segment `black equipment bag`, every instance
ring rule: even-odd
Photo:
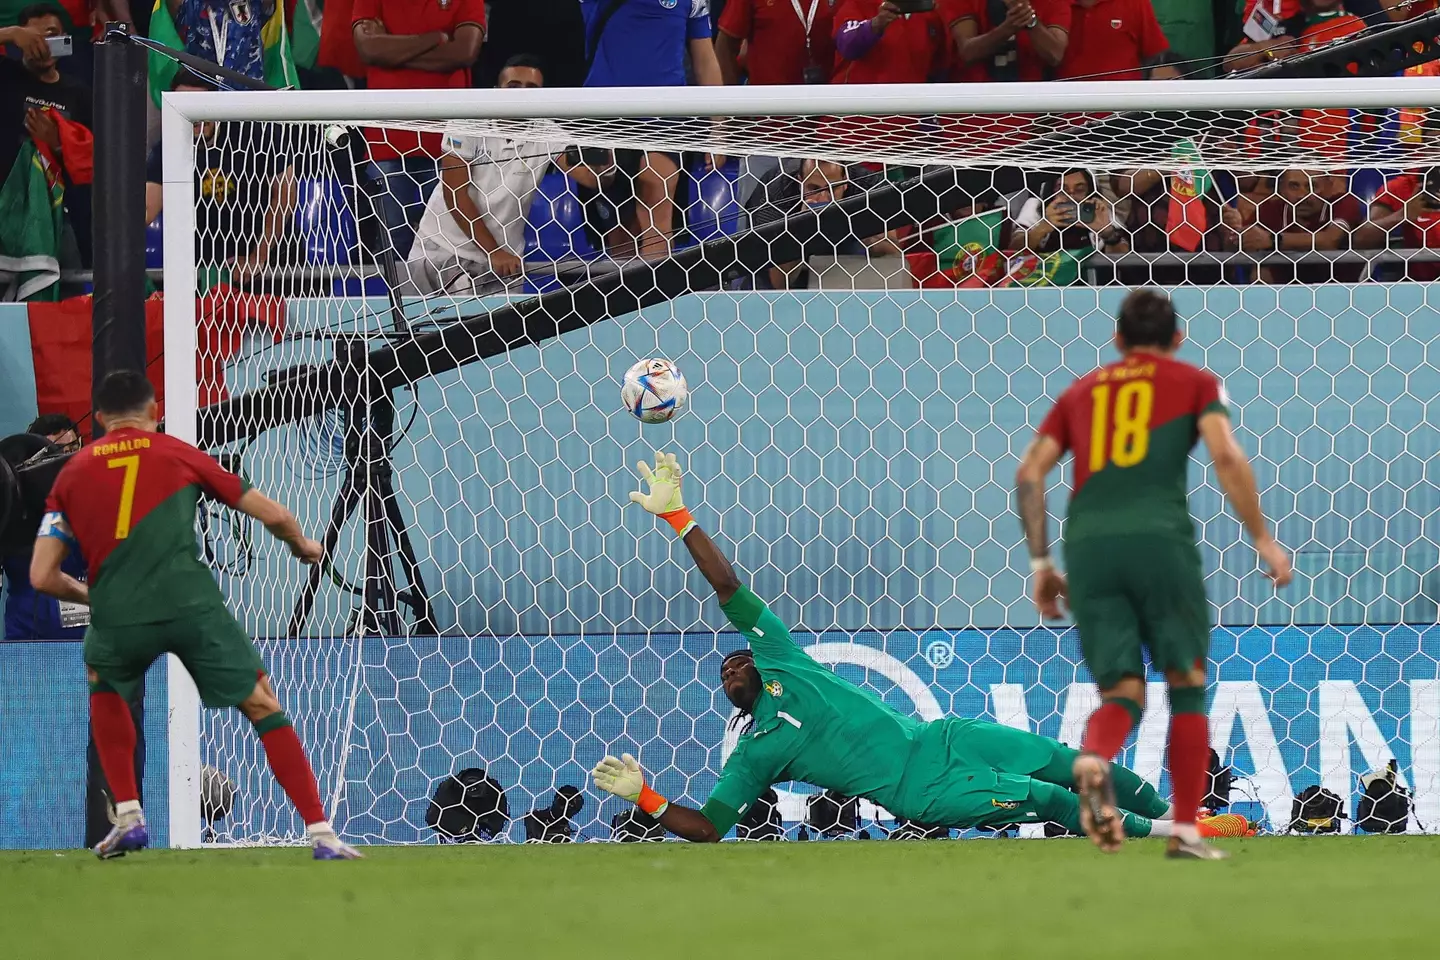
[[[442,780],[434,792],[426,814],[426,824],[436,831],[442,843],[479,842],[492,839],[504,830],[509,820],[507,798],[501,785],[481,768],[466,768]]]
[[[1227,807],[1230,803],[1230,796],[1233,780],[1233,771],[1231,767],[1221,765],[1219,754],[1211,748],[1207,779],[1207,791],[1201,806],[1217,812]]]
[[[1364,789],[1356,804],[1355,819],[1357,827],[1367,833],[1404,833],[1413,808],[1413,800],[1409,791],[1397,782],[1397,762],[1392,758],[1384,772],[1373,773],[1362,779]]]
[[[1303,789],[1294,800],[1289,828],[1293,832],[1313,834],[1338,833],[1343,817],[1343,804],[1340,797],[1333,792],[1317,785],[1312,785]]]

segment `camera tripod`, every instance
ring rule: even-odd
[[[364,574],[361,605],[354,630],[361,635],[401,636],[406,635],[434,636],[438,634],[427,592],[394,487],[394,468],[390,455],[395,418],[394,395],[368,367],[369,344],[362,336],[336,341],[337,360],[356,389],[338,405],[344,422],[344,467],[341,486],[322,537],[326,560],[312,567],[288,626],[291,637],[300,635],[311,611],[320,582],[346,521],[359,509],[364,527]],[[392,556],[397,554],[409,588],[398,590]],[[402,623],[396,603],[407,604],[415,621],[408,629]]]

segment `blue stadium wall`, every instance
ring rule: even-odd
[[[755,587],[789,621],[821,632],[800,637],[910,711],[986,715],[1072,740],[1088,696],[1073,635],[1033,629],[1006,491],[1010,469],[1050,396],[1106,355],[1117,291],[698,295],[429,381],[401,403],[401,420],[424,418],[396,447],[400,484],[445,639],[264,641],[282,685],[289,664],[363,677],[344,774],[346,831],[367,840],[415,841],[434,780],[460,766],[486,765],[508,784],[516,813],[560,783],[583,784],[583,768],[605,746],[636,747],[672,795],[702,800],[720,764],[726,705],[712,691],[717,652],[732,643],[695,579],[644,519],[621,514],[630,463],[658,441],[688,452],[709,524],[719,528]],[[1273,599],[1212,490],[1194,497],[1220,612],[1211,712],[1265,811],[1278,819],[1290,792],[1320,779],[1349,797],[1355,773],[1395,757],[1418,792],[1422,822],[1440,820],[1440,632],[1436,632],[1440,393],[1435,316],[1425,285],[1180,289],[1191,341],[1185,352],[1224,377],[1246,445],[1260,454],[1260,480],[1302,575],[1285,603]],[[82,795],[84,704],[74,645],[32,644],[0,647],[0,669],[34,699],[0,706],[0,846],[73,846]],[[339,484],[334,469],[295,470],[295,450],[323,466],[334,459],[335,438],[323,422],[271,432],[245,451],[247,469],[258,484],[305,505],[315,527]],[[672,426],[641,432],[617,411],[615,375],[635,356],[672,355],[692,378],[694,410]],[[288,614],[298,582],[293,567],[263,547],[242,576],[223,578],[258,636],[272,635]],[[292,302],[291,330],[373,326],[378,305],[348,300]],[[227,372],[232,391],[283,364],[318,360],[312,340],[258,348]],[[323,778],[338,775],[332,724],[316,719],[308,736]],[[1142,731],[1132,761],[1158,780],[1163,716]],[[323,591],[316,633],[343,635],[348,599]],[[6,420],[29,415],[18,387],[0,384]],[[0,308],[0,336],[24,319],[23,308]],[[348,643],[348,661],[325,651]]]

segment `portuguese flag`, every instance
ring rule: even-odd
[[[1067,285],[1079,282],[1081,262],[1093,252],[1093,247],[1039,254],[1027,250],[1003,251],[1007,216],[1005,209],[996,209],[946,225],[935,231],[933,241],[939,260],[939,271],[960,288]]]

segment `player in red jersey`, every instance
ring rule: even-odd
[[[1203,438],[1221,486],[1277,588],[1292,579],[1290,557],[1270,534],[1249,462],[1233,436],[1223,390],[1216,376],[1173,358],[1183,339],[1170,298],[1152,290],[1135,290],[1120,308],[1115,339],[1123,358],[1079,379],[1061,396],[1043,422],[1017,473],[1017,505],[1035,573],[1034,600],[1044,618],[1060,618],[1066,600],[1076,622],[1086,663],[1100,690],[1103,703],[1090,719],[1074,771],[1086,833],[1105,851],[1117,850],[1124,837],[1109,768],[1142,714],[1146,697],[1144,652],[1167,679],[1171,711],[1168,762],[1172,782],[1175,828],[1166,852],[1171,857],[1220,860],[1226,854],[1202,842],[1195,823],[1205,786],[1210,748],[1205,699],[1210,619],[1194,525],[1186,502],[1186,471],[1191,449]],[[1050,561],[1045,494],[1045,479],[1066,451],[1075,453],[1074,480],[1065,538],[1066,579]]]
[[[96,395],[97,417],[107,435],[77,452],[61,471],[50,494],[32,559],[31,576],[35,588],[65,600],[89,604],[93,616],[84,641],[94,741],[116,804],[116,825],[93,851],[103,859],[144,848],[149,840],[132,761],[136,736],[127,701],[152,662],[163,653],[175,653],[193,679],[208,707],[238,707],[253,724],[275,777],[305,821],[316,859],[356,859],[360,853],[340,840],[324,815],[315,777],[294,729],[277,701],[257,649],[227,609],[211,571],[199,560],[195,532],[196,505],[202,492],[260,521],[306,565],[321,559],[321,545],[305,536],[292,514],[191,445],[158,432],[155,394],[143,374],[121,370],[106,377]],[[73,546],[89,560],[88,584],[64,574],[60,564]]]

